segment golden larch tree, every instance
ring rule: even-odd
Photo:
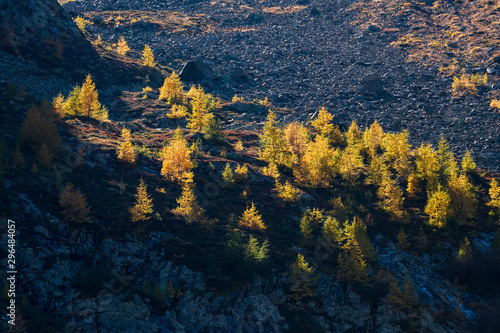
[[[314,272],[314,268],[310,266],[308,262],[304,258],[303,254],[298,254],[297,258],[295,262],[291,268],[290,277],[292,281],[290,288],[290,297],[295,300],[299,301],[305,298],[315,297],[315,293],[313,289],[313,283],[315,279],[313,276]]]
[[[137,192],[135,196],[136,202],[134,206],[129,210],[132,222],[145,221],[151,218],[151,214],[153,213],[153,204],[152,199],[147,192],[147,186],[141,177],[140,183],[137,189]]]
[[[364,165],[362,156],[360,154],[360,147],[358,143],[354,145],[349,145],[346,149],[342,151],[341,156],[340,168],[340,172],[342,176],[347,182],[350,186],[354,185]]]
[[[476,165],[471,156],[469,151],[467,150],[462,160],[461,166],[463,171],[467,173],[473,172],[476,168]]]
[[[235,183],[234,175],[230,164],[229,161],[226,165],[224,170],[222,174],[222,178],[226,186],[231,187],[233,187]]]
[[[346,134],[346,140],[348,147],[361,147],[362,143],[362,133],[357,124],[356,121],[352,121],[350,125]]]
[[[184,90],[183,85],[179,77],[174,70],[171,75],[165,79],[163,85],[160,89],[160,93],[159,98],[161,100],[166,100],[168,104],[184,104],[185,100],[185,94]]]
[[[189,94],[191,97],[191,113],[188,117],[188,123],[187,127],[195,131],[199,132],[205,129],[209,123],[210,123],[214,116],[210,111],[218,105],[212,95],[205,93],[202,87],[198,86],[199,87],[194,87],[190,90]]]
[[[74,188],[72,184],[68,183],[61,193],[59,197],[59,203],[63,210],[63,214],[68,221],[73,222],[81,223],[86,222],[92,222],[90,215],[90,209],[87,203],[85,195],[79,190]]]
[[[284,137],[289,147],[290,151],[298,157],[301,157],[305,152],[307,148],[307,145],[309,141],[309,137],[307,129],[299,122],[295,121],[287,125],[284,131]]]
[[[277,165],[284,165],[288,164],[290,152],[289,151],[288,146],[283,136],[283,131],[276,117],[276,114],[270,109],[264,126],[262,135],[259,136],[260,152],[260,158],[265,161],[274,163]]]
[[[404,202],[403,192],[396,180],[391,179],[390,177],[386,177],[383,181],[377,192],[377,195],[380,200],[380,204],[381,208],[391,215],[391,219],[403,223],[409,222],[409,215],[404,208],[403,204]]]
[[[318,112],[317,116],[311,123],[317,134],[327,137],[329,137],[333,131],[334,125],[331,123],[333,119],[333,115],[327,111],[324,107],[321,107],[319,111]]]
[[[146,44],[142,53],[142,57],[143,63],[144,66],[153,67],[156,65],[155,58],[152,50],[148,44]]]
[[[341,252],[338,257],[339,269],[338,276],[343,280],[350,282],[363,282],[367,281],[368,277],[367,266],[366,261],[363,256],[360,246],[357,240],[353,237],[349,236],[346,243],[344,244]]]
[[[375,156],[377,152],[383,141],[384,133],[382,128],[376,120],[375,120],[369,128],[366,128],[363,134],[363,142],[364,146],[368,151],[371,157]]]
[[[430,144],[422,145],[417,149],[416,160],[416,169],[418,180],[425,181],[426,185],[427,192],[433,192],[437,188],[439,179],[439,174],[440,166],[438,162],[438,157],[437,153],[433,150]]]
[[[131,165],[135,164],[136,156],[135,152],[134,152],[131,140],[131,135],[130,130],[126,129],[128,128],[123,128],[121,133],[121,137],[123,141],[119,144],[118,155],[118,160],[119,160],[129,165]]]
[[[238,225],[240,228],[244,228],[252,230],[262,230],[266,229],[266,227],[263,221],[261,216],[255,207],[254,203],[252,202],[251,206],[246,208],[246,209],[238,221]]]
[[[442,229],[445,228],[451,212],[450,203],[450,197],[447,191],[443,190],[438,184],[437,190],[431,193],[429,197],[424,211],[429,217],[428,225]]]
[[[22,169],[25,167],[25,159],[22,153],[19,144],[18,146],[17,144],[16,149],[14,156],[13,164],[13,168],[17,168]]]
[[[54,99],[52,103],[53,108],[54,112],[53,112],[57,120],[64,118],[65,114],[65,99],[62,93],[59,93]]]
[[[117,51],[120,55],[125,56],[130,49],[130,48],[127,43],[123,36],[120,36],[120,37],[117,43]]]
[[[300,199],[301,195],[299,190],[291,185],[287,180],[285,184],[281,184],[278,180],[276,181],[277,197],[284,203],[289,203],[298,202]]]
[[[314,141],[309,142],[307,149],[301,160],[300,165],[294,169],[294,172],[299,181],[309,184],[312,187],[327,187],[332,179],[339,171],[339,151],[332,149],[329,145],[328,138],[323,136],[317,135]]]
[[[162,165],[161,174],[170,180],[174,180],[181,181],[185,172],[191,171],[194,165],[191,160],[189,148],[187,142],[182,135],[181,130],[176,130],[177,135],[163,150],[163,161]]]
[[[378,186],[382,185],[383,180],[387,178],[390,174],[384,157],[379,155],[374,155],[371,159],[367,169],[366,174],[365,183],[369,185],[374,185]]]
[[[493,208],[493,209],[500,210],[500,187],[496,179],[493,178],[490,183],[490,187],[488,192],[490,197],[490,201],[486,204],[489,206]]]
[[[102,120],[107,119],[108,116],[107,111],[101,104],[98,99],[99,95],[94,83],[92,79],[90,74],[88,74],[85,81],[82,85],[80,92],[80,113],[84,116]]]
[[[307,211],[303,214],[299,227],[304,239],[308,240],[312,239],[312,236],[313,228],[312,228],[310,215]]]
[[[201,208],[197,202],[193,189],[194,186],[192,186],[185,184],[182,191],[182,196],[175,200],[179,203],[177,208],[173,210],[173,213],[180,216],[189,224],[196,222],[203,224],[206,219],[204,216],[205,210]]]
[[[39,162],[40,166],[41,166],[46,169],[48,169],[51,167],[54,156],[49,149],[45,143],[38,149],[37,154],[37,158]]]
[[[408,142],[409,131],[405,130],[400,133],[386,133],[383,138],[382,143],[382,147],[384,151],[384,156],[389,166],[397,172],[398,176],[402,178],[406,178],[411,171],[411,165],[409,159],[410,150],[411,146]]]
[[[421,191],[421,189],[419,187],[419,182],[415,172],[412,172],[409,176],[408,178],[407,191],[410,198],[416,198],[418,193],[422,192]]]
[[[466,222],[474,217],[477,207],[477,203],[475,189],[469,180],[466,174],[459,174],[461,175],[453,174],[448,181],[448,192],[451,200],[450,205],[453,214],[458,220],[461,225],[465,224]]]

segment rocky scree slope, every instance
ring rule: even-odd
[[[229,99],[236,93],[248,100],[268,97],[274,105],[293,109],[304,115],[310,115],[323,105],[336,115],[336,121],[346,125],[353,119],[363,126],[376,119],[388,130],[397,131],[410,128],[410,137],[415,145],[424,141],[438,142],[442,132],[458,155],[468,149],[482,167],[498,170],[500,163],[500,113],[489,107],[489,100],[472,96],[454,99],[451,93],[451,78],[439,77],[437,66],[426,66],[416,63],[408,63],[406,51],[389,45],[399,37],[397,30],[373,25],[361,28],[352,24],[359,16],[351,7],[356,1],[237,1],[233,2],[217,1],[170,2],[158,1],[91,1],[73,1],[65,5],[68,10],[82,14],[91,21],[96,17],[100,22],[109,16],[109,11],[147,11],[170,10],[180,12],[190,17],[196,17],[199,23],[183,32],[140,24],[94,24],[88,28],[94,33],[100,33],[104,39],[114,43],[122,35],[133,49],[140,50],[146,42],[152,46],[160,62],[180,71],[183,62],[192,59],[200,59],[213,67],[219,79],[205,84],[212,92]],[[366,80],[375,79],[375,84],[364,90]],[[496,81],[496,75],[490,75],[490,80]],[[119,12],[126,19],[127,12]]]

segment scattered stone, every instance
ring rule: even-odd
[[[267,112],[267,107],[263,106],[263,105],[251,103],[237,102],[238,103],[233,103],[229,104],[223,108],[224,110],[236,112],[240,114],[244,114],[245,113],[254,115],[257,114],[266,114]]]
[[[376,33],[376,32],[380,32],[381,30],[381,28],[377,25],[372,24],[367,27],[366,31]]]

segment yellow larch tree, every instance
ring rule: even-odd
[[[352,147],[353,148],[355,147],[359,149],[362,145],[362,133],[357,124],[356,121],[352,121],[350,125],[346,134],[346,140],[348,147]]]
[[[311,123],[317,134],[325,136],[325,137],[329,137],[333,131],[334,125],[331,123],[333,119],[333,115],[327,111],[324,107],[323,108],[322,106],[318,112],[317,116]]]
[[[160,89],[160,93],[159,98],[161,100],[166,100],[168,104],[185,104],[185,94],[184,90],[183,85],[179,77],[174,70],[171,75],[165,79],[163,85]]]
[[[142,54],[143,66],[154,67],[156,64],[154,54],[151,48],[148,44],[146,44],[143,50]]]
[[[130,48],[127,43],[123,36],[120,36],[120,37],[117,43],[117,51],[120,55],[125,56],[130,49]]]
[[[51,167],[54,156],[45,143],[38,149],[37,154],[37,158],[39,162],[39,165],[46,169],[48,169]]]
[[[424,211],[429,217],[428,225],[442,229],[445,228],[451,212],[450,203],[450,197],[447,191],[443,190],[439,184],[437,190],[431,193],[429,197]]]
[[[371,157],[375,156],[377,152],[383,141],[384,133],[382,128],[376,119],[369,128],[366,128],[363,134],[363,145],[368,151]]]
[[[418,179],[426,183],[426,188],[428,193],[433,191],[437,188],[439,180],[439,174],[440,166],[438,162],[438,157],[437,153],[433,150],[430,144],[422,145],[417,149],[416,160],[416,170]]]
[[[301,182],[306,183],[313,187],[327,187],[332,179],[339,171],[338,161],[339,159],[339,151],[332,149],[329,145],[328,138],[320,135],[317,135],[314,141],[309,142],[305,153],[302,158],[299,166],[295,168],[294,172],[296,176]]]
[[[238,225],[240,228],[244,228],[252,230],[262,230],[266,229],[266,227],[263,221],[261,216],[255,207],[254,203],[252,202],[251,206],[246,208],[242,215],[238,221]]]
[[[419,182],[415,172],[412,172],[409,176],[408,178],[407,191],[410,198],[416,198],[418,193],[422,192],[421,191],[421,189],[419,187]]]
[[[17,168],[22,169],[25,167],[25,159],[21,151],[19,144],[16,146],[16,150],[14,156],[13,164],[13,168]]]
[[[353,145],[349,145],[346,149],[342,151],[341,156],[340,169],[343,179],[345,179],[350,186],[354,186],[355,182],[359,176],[361,169],[364,165],[362,156],[360,154],[359,143]]]
[[[199,205],[193,190],[194,185],[184,184],[181,197],[176,200],[178,204],[177,208],[173,210],[173,213],[180,216],[189,224],[196,222],[203,224],[206,219],[204,215],[205,211]]]
[[[284,137],[289,147],[290,151],[298,157],[300,157],[305,153],[309,139],[307,128],[300,123],[296,121],[288,124],[284,131]]]
[[[131,140],[131,136],[130,132],[127,128],[123,128],[121,133],[121,137],[123,141],[120,143],[118,153],[118,160],[119,160],[129,165],[131,165],[135,164],[136,156],[135,152],[134,152]]]
[[[86,77],[85,81],[82,85],[79,98],[80,102],[80,112],[82,116],[91,117],[97,119],[104,120],[108,118],[108,113],[106,109],[101,104],[98,99],[99,97],[98,92],[92,79],[90,73]]]
[[[391,215],[391,218],[396,221],[403,223],[409,222],[409,215],[406,211],[403,206],[404,201],[403,192],[396,180],[394,180],[389,177],[385,177],[382,183],[377,192],[377,195],[380,200],[381,208]]]
[[[472,219],[475,215],[477,207],[477,203],[475,189],[469,180],[466,174],[459,174],[461,175],[453,174],[448,181],[448,191],[450,198],[450,204],[452,213],[458,220],[460,225],[466,224],[468,220]]]
[[[500,187],[496,179],[493,178],[490,183],[490,187],[488,192],[490,197],[490,201],[486,204],[489,206],[494,210],[500,210]]]
[[[69,182],[61,193],[59,197],[59,203],[63,210],[63,214],[68,221],[80,223],[85,222],[92,222],[90,215],[90,209],[88,206],[86,198],[84,194],[79,190],[74,188],[72,184]]]
[[[210,111],[218,105],[217,101],[214,99],[212,95],[205,93],[202,87],[198,86],[192,88],[191,99],[191,105],[192,111],[188,118],[188,123],[187,127],[195,131],[201,132],[210,122],[214,116]]]
[[[369,185],[373,185],[380,186],[385,178],[389,176],[389,172],[388,167],[383,156],[378,155],[374,155],[371,159],[367,169],[366,174],[365,183]]]
[[[173,139],[163,150],[163,160],[161,174],[170,180],[182,181],[184,173],[191,171],[194,165],[191,159],[188,144],[182,135],[181,131],[177,129]]]
[[[346,236],[346,243],[342,246],[342,250],[338,257],[339,269],[338,276],[343,280],[350,282],[363,282],[367,281],[368,277],[367,264],[362,252],[359,242],[356,239],[355,235],[349,232]]]
[[[290,158],[290,152],[286,141],[283,136],[283,131],[276,117],[276,114],[270,109],[264,126],[262,135],[259,136],[260,152],[260,158],[265,161],[275,163],[277,166],[289,164]]]
[[[402,131],[404,132],[396,133],[386,133],[383,138],[382,143],[382,147],[384,151],[384,156],[390,167],[396,171],[399,177],[406,178],[411,171],[411,165],[409,159],[410,150],[411,146],[408,142],[408,138],[409,134],[407,130]]]
[[[313,283],[315,279],[313,276],[314,272],[314,268],[309,265],[302,254],[298,254],[297,258],[295,262],[291,268],[290,277],[292,281],[290,288],[290,297],[295,300],[299,301],[305,298],[314,297],[315,293],[313,289]]]
[[[467,173],[473,172],[476,168],[476,165],[471,156],[469,151],[467,150],[462,160],[461,166],[463,171]]]
[[[137,192],[135,196],[136,202],[134,206],[129,210],[132,222],[145,221],[151,218],[150,214],[154,213],[153,212],[153,204],[152,199],[147,192],[147,186],[141,177],[140,183],[137,189]]]

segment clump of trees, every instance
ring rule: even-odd
[[[104,120],[108,119],[108,110],[99,101],[99,94],[90,74],[89,73],[81,86],[76,85],[66,98],[61,94],[54,99],[53,104],[57,114],[61,117],[75,117],[80,116],[94,118],[100,120]]]

